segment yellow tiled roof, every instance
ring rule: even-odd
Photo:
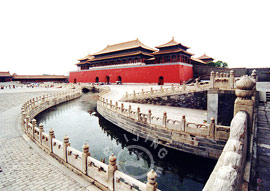
[[[185,46],[180,43],[179,43],[173,39],[175,38],[173,37],[172,36],[172,40],[164,44],[157,46],[155,47],[158,48],[162,48],[172,46],[180,45],[188,49],[191,48],[186,46]]]
[[[113,52],[124,50],[136,48],[142,47],[143,48],[154,52],[155,51],[157,50],[152,48],[151,48],[145,45],[137,39],[135,40],[125,42],[112,45],[108,45],[107,47],[100,51],[94,54],[91,54],[94,56],[103,54]]]

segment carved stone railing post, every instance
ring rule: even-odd
[[[42,135],[44,131],[44,128],[42,123],[40,123],[39,126],[39,140],[41,146],[42,144]]]
[[[117,159],[115,155],[113,153],[109,158],[108,173],[108,186],[110,190],[114,190],[114,173],[117,169],[116,161]]]
[[[164,93],[164,91],[163,86],[160,86],[160,92],[163,93]]]
[[[210,82],[209,86],[210,84],[210,89],[214,89],[215,87],[215,73],[213,70],[210,74]]]
[[[125,104],[121,103],[121,113],[125,112],[124,111],[124,105]]]
[[[153,88],[151,86],[150,93],[152,96],[153,94]]]
[[[26,118],[25,128],[25,132],[28,133],[28,129],[30,120],[30,116],[27,115]]]
[[[49,149],[50,153],[53,153],[53,144],[52,141],[54,137],[55,139],[54,131],[55,130],[51,129],[49,131]]]
[[[129,105],[128,112],[128,117],[132,116],[131,115],[131,105]]]
[[[144,95],[144,89],[142,89],[141,92],[142,95]]]
[[[118,102],[116,100],[115,105],[115,110],[117,113],[118,109]]]
[[[166,129],[167,125],[167,113],[165,111],[163,114],[163,127],[165,127]]]
[[[87,174],[87,159],[89,155],[90,157],[89,146],[87,143],[84,143],[83,147],[82,160],[82,165],[83,173],[86,174]]]
[[[236,115],[238,111],[245,111],[247,112],[249,117],[248,122],[249,122],[248,125],[249,130],[252,126],[253,116],[254,105],[254,101],[250,98],[253,96],[254,92],[254,90],[253,90],[256,84],[254,80],[247,76],[242,76],[241,79],[236,82],[236,88],[235,93],[237,97],[235,101],[234,108],[234,115]]]
[[[174,84],[171,84],[171,91],[174,92],[175,88],[174,89]]]
[[[181,130],[185,132],[186,130],[186,120],[185,115],[182,115],[182,118],[181,123],[182,121],[181,126]]]
[[[32,109],[36,108],[35,107],[35,99],[34,97],[31,101]]]
[[[126,98],[128,98],[128,92],[126,92]]]
[[[195,80],[196,88],[199,88],[200,87],[199,80],[197,77]]]
[[[140,121],[140,107],[138,107],[137,110],[137,120]]]
[[[110,109],[112,109],[112,100],[110,100]]]
[[[254,79],[256,83],[257,79],[257,71],[255,69],[251,72],[253,73],[251,75],[252,79]]]
[[[233,89],[235,88],[235,77],[234,70],[231,70],[230,72],[230,76],[229,80],[230,88]]]
[[[32,119],[32,138],[34,139],[35,132],[35,128],[37,125],[37,123],[35,119]]]
[[[45,102],[45,95],[43,95],[42,98],[42,104],[46,103]]]
[[[220,76],[219,72],[216,72],[216,78],[220,78]]]
[[[151,110],[148,110],[148,123],[151,124],[151,121],[152,117],[151,119],[152,115]]]
[[[109,104],[108,99],[106,99],[106,108],[108,108]]]
[[[209,137],[213,138],[214,140],[215,138],[216,127],[215,124],[215,117],[214,119],[212,116],[211,121],[209,128]]]
[[[134,89],[133,91],[133,97],[135,100],[136,97],[136,93]]]
[[[66,135],[65,134],[64,139],[63,148],[64,160],[67,164],[68,161],[67,160],[68,153],[67,152],[67,147],[70,146],[69,139],[70,138]]]
[[[152,169],[147,175],[146,191],[157,191],[158,184],[157,183],[157,176],[156,172]]]
[[[30,101],[27,101],[26,106],[26,111],[28,114],[31,109],[30,108]]]
[[[187,90],[186,89],[186,83],[187,82],[183,81],[182,88],[183,91]]]

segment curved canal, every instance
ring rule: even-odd
[[[64,136],[69,135],[71,146],[81,151],[83,143],[87,142],[89,144],[91,156],[97,159],[104,160],[108,165],[108,159],[112,152],[117,156],[117,161],[118,169],[146,183],[146,174],[152,167],[158,173],[158,188],[164,191],[194,191],[201,190],[206,182],[214,167],[216,161],[200,157],[177,151],[157,145],[155,142],[144,140],[123,130],[107,121],[96,112],[96,107],[97,95],[88,93],[83,95],[81,98],[53,107],[41,113],[36,117],[38,124],[43,122],[45,131],[48,132],[50,128],[54,129],[56,138],[62,141]]]

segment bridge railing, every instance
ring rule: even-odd
[[[36,121],[34,118],[37,114],[55,105],[77,98],[81,96],[81,90],[74,89],[76,90],[71,90],[53,93],[28,100],[22,107],[21,111],[22,119],[22,126],[25,133],[31,139],[41,148],[54,157],[66,166],[82,176],[104,191],[116,191],[135,190],[139,187],[141,191],[158,191],[156,181],[157,175],[154,171],[148,172],[148,182],[145,184],[117,170],[116,157],[112,154],[109,158],[109,164],[99,161],[90,156],[89,145],[85,143],[82,148],[82,152],[71,147],[68,136],[65,136],[63,142],[60,141],[55,138],[54,132],[51,128],[48,133],[44,132],[44,128],[42,124],[37,127]],[[123,112],[121,107],[113,105],[112,109]]]
[[[254,104],[255,100],[254,88],[256,84],[256,71],[253,72],[251,77],[245,76],[240,79],[236,84],[236,94],[237,98],[235,102],[234,109],[234,113],[235,115],[231,123],[230,130],[230,135],[228,140],[217,163],[208,180],[203,190],[205,191],[209,191],[213,190],[218,191],[229,190],[234,191],[241,190],[245,188],[244,190],[248,190],[248,179],[250,172],[250,160],[247,156],[252,156],[252,151],[249,146],[253,132],[252,132]]]
[[[141,91],[137,92],[134,90],[132,94],[128,94],[128,91],[122,99],[122,101],[129,101],[139,99],[153,98],[156,97],[168,96],[181,93],[182,94],[201,91],[206,91],[210,89],[215,89],[230,90],[235,89],[235,83],[238,79],[239,78],[235,78],[233,69],[232,71],[231,69],[230,74],[227,73],[211,72],[210,79],[210,81],[199,82],[199,78],[198,80],[197,78],[195,83],[187,84],[183,83],[182,85],[176,86],[173,84],[169,87],[160,86],[160,89],[156,89],[152,88],[148,91],[145,91],[143,88]]]
[[[153,115],[151,110],[148,111],[148,113],[142,113],[140,107],[133,111],[130,104],[127,109],[122,102],[120,107],[117,101],[114,104],[112,100],[105,99],[101,95],[99,98],[98,107],[102,107],[111,112],[117,113],[130,119],[133,120],[150,125],[154,128],[161,129],[170,132],[178,132],[185,133],[191,135],[204,137],[209,138],[216,140],[228,140],[230,128],[228,126],[224,126],[215,124],[215,119],[212,119],[210,124],[204,123],[195,123],[186,121],[186,116],[184,115],[179,117],[181,120],[168,119],[166,111],[164,112],[162,117],[156,116]]]

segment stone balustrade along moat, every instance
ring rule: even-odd
[[[157,185],[156,181],[157,175],[153,170],[148,173],[148,182],[145,184],[117,170],[116,162],[116,158],[113,154],[109,159],[109,166],[91,157],[89,151],[89,146],[86,144],[83,145],[83,153],[71,147],[67,136],[64,137],[64,142],[56,140],[54,134],[53,130],[50,130],[48,135],[44,132],[42,124],[36,128],[36,122],[34,118],[37,114],[48,108],[66,101],[74,99],[81,95],[81,91],[75,90],[71,91],[47,95],[30,100],[23,105],[22,110],[22,125],[24,130],[29,137],[44,150],[49,153],[75,172],[81,175],[103,190],[137,190],[137,189],[150,191],[151,190],[157,190]],[[232,131],[220,158],[205,187],[204,190],[211,190],[215,187],[216,190],[237,190],[241,187],[247,187],[247,183],[246,174],[248,174],[246,156],[248,151],[248,141],[249,137],[247,129],[252,126],[252,119],[254,100],[250,98],[253,94],[251,86],[247,87],[239,83],[236,91],[237,99],[235,102],[235,117],[232,122],[231,127]],[[130,109],[125,109],[122,104],[119,108],[117,101],[114,106],[111,101],[106,100],[101,96],[98,104],[98,108],[113,109],[113,113],[125,113],[131,117],[133,113],[133,119],[136,123],[147,122],[151,123],[155,121],[155,117],[148,114],[149,116],[140,113],[140,109],[137,108],[137,112],[134,112]],[[214,120],[208,127],[205,138],[214,138],[213,140],[222,138],[217,136],[218,128],[223,128],[215,125]],[[163,133],[169,129],[167,123],[171,121],[165,112],[161,121],[160,125],[154,125],[159,128],[167,128]],[[185,131],[190,127],[182,124],[187,122],[182,117],[180,128]],[[158,140],[158,143],[163,143],[167,141]],[[194,126],[201,128],[198,124]],[[179,131],[179,124],[176,131]],[[200,136],[204,134],[202,130]],[[251,79],[249,76],[244,78]],[[177,124],[177,121],[172,122]]]
[[[113,154],[109,157],[109,165],[108,165],[90,156],[89,145],[85,143],[82,148],[83,152],[77,150],[71,147],[68,136],[65,136],[63,142],[60,141],[55,138],[54,131],[50,128],[49,133],[45,133],[43,125],[41,123],[38,127],[34,117],[43,111],[51,107],[70,100],[75,99],[81,96],[81,90],[69,90],[37,97],[29,100],[22,106],[21,113],[22,114],[21,121],[23,129],[27,136],[33,141],[42,149],[66,166],[92,183],[96,186],[103,190],[112,191],[138,190],[145,191],[158,191],[156,179],[157,179],[157,173],[152,169],[147,175],[147,184],[143,183],[118,170],[117,171],[116,158]]]
[[[143,88],[140,92],[136,92],[135,89],[132,94],[128,94],[127,91],[125,95],[122,99],[122,101],[128,101],[140,99],[145,99],[151,97],[151,98],[155,97],[170,96],[172,95],[181,93],[182,94],[194,92],[205,91],[211,89],[230,90],[234,90],[236,81],[240,78],[235,78],[233,69],[232,71],[231,69],[230,74],[227,73],[211,72],[210,79],[210,81],[199,82],[199,79],[197,78],[195,83],[187,84],[184,81],[183,84],[179,86],[174,86],[176,85],[172,84],[171,87],[165,88],[162,86],[160,86],[160,89],[155,89],[151,88],[150,91],[145,91]]]
[[[215,167],[210,176],[203,190],[204,191],[209,191],[213,190],[218,191],[226,191],[249,190],[249,184],[251,169],[251,165],[252,147],[254,132],[254,125],[253,123],[254,115],[255,96],[256,74],[251,77],[245,76],[240,79],[236,84],[236,94],[237,98],[234,105],[234,117],[231,123],[230,130],[230,136]]]
[[[244,76],[235,83],[235,93],[237,97],[234,106],[234,117],[231,123],[228,141],[223,149],[220,157],[204,188],[205,191],[211,190],[224,191],[248,190],[250,176],[252,148],[251,145],[253,141],[254,132],[253,127],[253,115],[255,99],[256,81],[256,71],[254,70],[251,76]],[[131,105],[128,109],[124,108],[123,102],[120,107],[116,101],[113,105],[111,100],[105,99],[101,95],[98,104],[98,110],[103,117],[120,127],[134,134],[136,134],[149,140],[150,135],[150,139],[157,140],[159,145],[160,144],[167,146],[176,141],[173,135],[177,130],[180,134],[186,132],[188,128],[186,125],[185,117],[182,117],[182,121],[173,121],[174,128],[168,125],[167,113],[165,112],[162,119],[161,118],[158,125],[156,122],[156,118],[152,115],[150,110],[148,114],[141,113],[139,108],[135,111],[131,111]],[[216,138],[218,126],[214,126],[214,121],[205,130],[205,132],[199,131],[199,136],[195,138],[198,138],[206,134],[205,139],[214,138],[213,140],[218,139]],[[194,134],[191,141],[189,142],[183,139],[178,140],[187,144],[191,144],[194,146]],[[182,150],[186,152],[190,152],[190,149]],[[200,128],[202,126],[198,124],[196,126]],[[199,146],[198,142],[195,146]],[[168,133],[166,138],[166,133]]]
[[[163,117],[154,116],[150,110],[146,113],[142,113],[140,107],[136,108],[136,110],[132,110],[131,104],[127,109],[122,102],[120,106],[117,100],[114,104],[112,100],[104,99],[101,94],[97,106],[97,111],[106,119],[116,125],[131,133],[165,146],[168,147],[190,153],[209,158],[218,159],[229,136],[230,127],[215,124],[215,120],[213,117],[210,124],[204,123],[200,124],[187,121],[185,115],[179,116],[180,120],[176,120],[168,119],[166,111],[163,113]]]

